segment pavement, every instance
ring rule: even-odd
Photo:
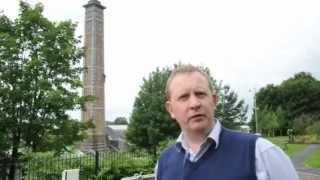
[[[320,180],[320,169],[318,169],[307,167],[303,163],[306,158],[315,151],[320,148],[320,145],[318,144],[312,144],[308,146],[302,151],[292,157],[291,158],[292,161],[301,179],[302,180]]]

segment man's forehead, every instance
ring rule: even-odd
[[[203,80],[207,81],[205,76],[199,72],[186,72],[184,73],[180,73],[175,75],[172,80],[171,82],[171,86],[174,83],[181,83],[181,81],[185,82],[185,79],[188,78],[197,78],[199,80]]]
[[[172,81],[170,85],[170,91],[185,89],[194,89],[203,90],[208,88],[209,90],[209,86],[208,82],[204,76],[199,73],[199,75],[200,76],[189,73],[184,73],[186,74],[180,74],[175,77]],[[193,79],[188,79],[189,77]]]

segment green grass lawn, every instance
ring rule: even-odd
[[[306,148],[308,145],[306,144],[288,144],[288,149],[284,152],[289,156],[293,156],[294,154],[299,152]]]
[[[316,168],[320,168],[320,149],[319,149],[312,154],[304,161],[305,165],[311,167]]]
[[[291,156],[307,147],[307,144],[287,144],[287,149],[285,149],[285,145],[288,141],[288,137],[286,136],[281,136],[277,137],[268,137],[267,139],[284,150],[285,153],[289,156]]]

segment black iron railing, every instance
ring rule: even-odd
[[[131,176],[135,173],[152,173],[153,168],[155,163],[154,158],[152,155],[145,153],[121,152],[112,152],[95,152],[87,154],[77,155],[66,155],[58,157],[50,157],[32,158],[28,160],[15,162],[15,168],[16,168],[14,180],[22,179],[25,180],[61,180],[63,170],[72,169],[80,169],[80,180],[98,180],[102,179],[111,180],[121,179],[121,177]],[[7,180],[10,168],[12,165],[10,160],[3,158],[0,162],[0,180]]]

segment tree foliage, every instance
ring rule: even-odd
[[[220,120],[221,120],[223,125],[228,128],[235,129],[239,128],[239,126],[245,124],[246,119],[246,115],[248,108],[245,104],[244,100],[238,100],[238,96],[235,92],[231,90],[230,86],[226,85],[222,86],[220,82],[218,97],[219,96],[218,100],[219,99],[215,116]]]
[[[293,120],[293,128],[295,129],[295,133],[299,135],[309,134],[308,133],[308,128],[312,122],[313,122],[315,117],[309,115],[303,114],[302,115],[298,117]]]
[[[299,124],[302,122],[307,121],[308,117],[313,117],[308,125],[310,125],[314,122],[320,120],[320,81],[316,79],[309,73],[301,72],[296,74],[291,78],[284,81],[279,85],[275,85],[271,84],[259,90],[257,94],[257,105],[259,108],[259,112],[258,123],[263,116],[259,115],[263,109],[268,108],[269,111],[275,112],[277,116],[281,116],[279,123],[280,132],[287,132],[285,130],[293,127],[298,128],[303,128]],[[301,129],[296,131],[300,132],[304,131]],[[279,133],[282,135],[284,133]]]
[[[82,131],[86,126],[72,118],[65,112],[82,108],[88,97],[80,97],[77,88],[81,88],[80,74],[82,70],[80,66],[80,61],[83,55],[82,49],[77,46],[80,41],[74,35],[76,25],[69,21],[57,22],[51,22],[42,15],[43,11],[43,7],[40,3],[32,7],[27,2],[20,2],[20,12],[17,18],[13,21],[4,15],[0,16],[0,133],[7,135],[2,137],[0,145],[2,151],[10,151],[13,158],[17,158],[19,149],[34,151],[35,152],[39,151],[54,150],[59,153],[67,146],[82,139],[84,135]]]
[[[155,154],[157,151],[157,147],[161,146],[161,142],[176,138],[180,132],[178,124],[171,120],[169,115],[166,111],[165,106],[165,88],[167,80],[172,70],[171,68],[166,68],[160,69],[158,68],[149,74],[148,78],[143,78],[143,83],[134,104],[133,111],[131,116],[127,134],[127,138],[131,144],[133,144],[140,148],[143,148]],[[224,86],[222,90],[216,86],[220,95],[224,97],[224,101],[219,98],[218,106],[216,111],[216,115],[222,122],[225,125],[232,128],[237,126],[245,118],[246,110],[243,100],[239,101],[236,93],[228,86]],[[205,67],[200,67],[209,74],[210,80],[215,86],[217,81],[211,77],[209,69]],[[225,104],[222,106],[222,101]]]
[[[165,106],[166,97],[165,99],[165,90],[166,82],[169,76],[171,71],[169,68],[165,68],[161,69],[157,68],[156,70],[150,73],[147,79],[143,78],[143,83],[134,104],[133,111],[131,116],[127,134],[127,138],[129,142],[141,148],[147,149],[150,152],[154,154],[156,153],[156,149],[160,142],[168,138],[173,138],[178,136],[179,130],[178,125],[171,120],[169,115],[166,111]]]
[[[275,128],[276,130],[279,126],[280,117],[278,117],[277,113],[271,110],[267,107],[266,107],[259,111],[259,123],[258,128],[260,125],[260,131],[261,129],[263,134],[267,134],[269,136],[274,136],[275,132]]]
[[[114,122],[114,124],[123,125],[127,125],[128,123],[128,122],[126,117],[117,117]]]

